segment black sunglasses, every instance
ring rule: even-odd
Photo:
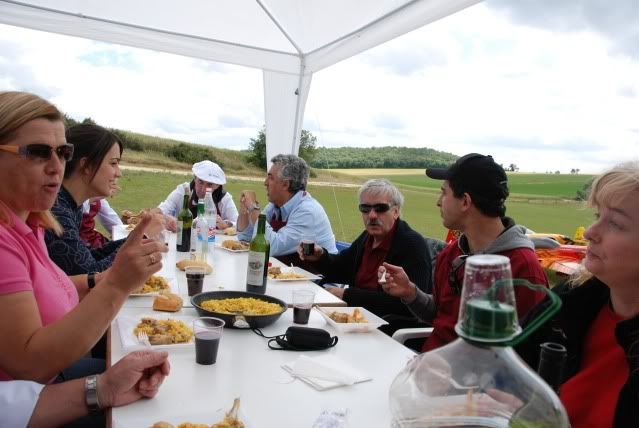
[[[452,261],[449,272],[448,277],[449,284],[454,295],[458,295],[461,293],[461,289],[463,284],[463,274],[461,280],[458,273],[465,264],[465,262],[469,255],[463,254],[458,256]]]
[[[61,161],[68,161],[72,159],[74,150],[74,145],[66,143],[55,148],[46,144],[30,144],[25,146],[9,145],[0,145],[0,150],[20,155],[27,158],[27,159],[50,160],[54,151],[60,160]]]
[[[377,213],[383,213],[389,211],[391,207],[391,205],[384,203],[381,203],[377,204],[372,204],[374,205],[366,204],[359,204],[359,211],[362,213],[370,213],[371,210],[373,210]]]

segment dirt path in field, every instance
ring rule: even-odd
[[[131,170],[153,172],[159,172],[179,175],[190,174],[190,170],[182,170],[139,166],[133,165],[120,165],[120,168],[124,170]],[[309,180],[309,185],[324,186],[330,186],[348,188],[360,188],[359,184],[346,183],[322,181]],[[226,174],[227,179],[231,179],[244,181],[263,182],[264,178],[249,176],[230,175]]]

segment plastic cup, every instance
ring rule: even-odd
[[[198,266],[190,266],[185,269],[187,281],[188,289],[188,295],[193,296],[202,292],[205,273],[205,268]]]
[[[193,320],[193,328],[195,339],[196,363],[203,365],[211,365],[216,363],[217,355],[220,341],[225,323],[222,319],[211,317],[201,317]]]
[[[309,319],[314,299],[314,292],[306,290],[297,290],[293,292],[293,311],[294,323],[299,324],[308,324]]]

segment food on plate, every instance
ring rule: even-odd
[[[224,233],[225,235],[234,236],[237,234],[237,231],[235,227],[226,227],[228,228],[224,229]]]
[[[224,419],[220,422],[213,424],[210,428],[244,428],[244,424],[238,419],[238,414],[240,402],[239,398],[236,398],[231,409],[225,415]]]
[[[230,250],[237,251],[248,250],[249,248],[249,244],[245,242],[232,240],[226,240],[222,242],[222,247],[223,247]]]
[[[328,316],[334,321],[340,323],[367,323],[368,321],[362,314],[359,308],[355,308],[351,314],[342,312],[334,311],[329,313]]]
[[[228,412],[226,412],[223,420],[210,426],[206,424],[198,424],[187,422],[179,424],[177,428],[243,428],[245,427],[244,423],[239,420],[238,414],[240,402],[239,398],[235,398],[233,406]],[[175,428],[175,426],[166,422],[157,422],[150,428]]]
[[[299,273],[289,270],[284,271],[281,267],[268,267],[268,277],[271,279],[303,279],[307,277],[303,274]]]
[[[205,268],[205,273],[208,274],[212,273],[213,269],[209,264],[204,261],[200,260],[182,260],[178,262],[177,261],[176,265],[179,269],[183,271],[188,267],[190,266],[203,267]]]
[[[140,211],[136,214],[129,210],[123,210],[121,214],[121,218],[123,223],[129,225],[133,225],[131,229],[140,222],[141,218],[141,217],[146,210],[142,210]]]
[[[156,292],[169,289],[170,287],[166,279],[160,276],[155,275],[151,275],[146,281],[142,288],[137,289],[133,294],[144,294]]]
[[[180,296],[166,291],[162,291],[161,294],[156,297],[153,302],[153,310],[160,311],[173,312],[177,312],[182,308],[183,300]]]
[[[284,309],[278,304],[254,298],[243,298],[214,299],[202,301],[200,305],[203,309],[213,312],[233,314],[252,315],[269,315],[279,313]]]
[[[187,423],[182,423],[178,425],[178,428],[209,428],[209,425],[205,424],[201,424],[186,422]],[[175,428],[175,426],[167,422],[155,422],[157,423],[153,424],[151,428]]]
[[[170,319],[160,320],[148,317],[144,317],[133,330],[135,336],[142,332],[146,333],[149,339],[150,345],[159,345],[185,343],[189,342],[193,335],[193,331],[181,320]]]

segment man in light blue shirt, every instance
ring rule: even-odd
[[[276,257],[291,255],[297,259],[296,251],[300,241],[307,239],[326,249],[332,254],[337,253],[334,235],[328,218],[322,206],[305,190],[309,174],[309,167],[303,159],[293,155],[277,155],[271,159],[272,165],[264,182],[269,203],[262,212],[266,215],[266,237],[270,243],[270,255]],[[247,241],[251,240],[255,233],[254,226],[260,213],[260,209],[254,193],[245,191],[240,196],[240,213],[237,220],[238,239]]]

